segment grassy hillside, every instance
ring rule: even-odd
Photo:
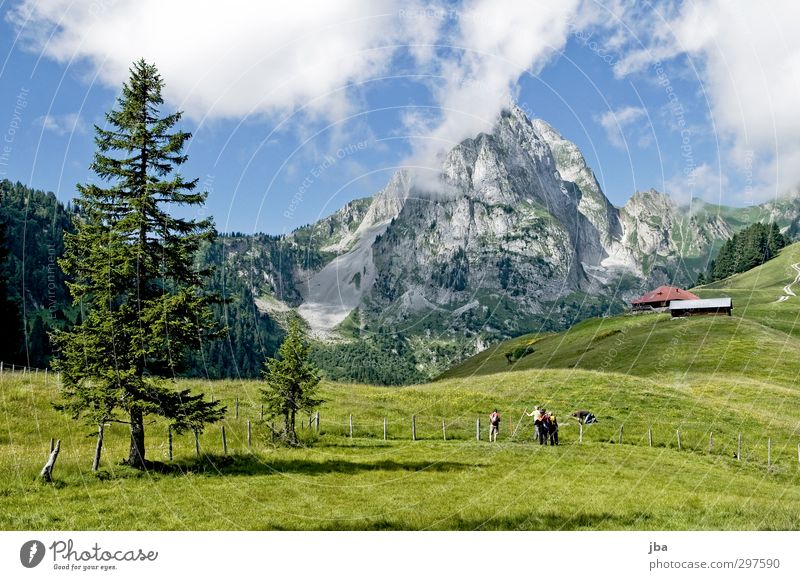
[[[706,380],[702,377],[667,385],[650,377],[570,369],[514,372],[402,388],[325,384],[320,436],[307,429],[300,431],[309,448],[287,449],[271,445],[267,425],[258,421],[257,382],[203,383],[202,388],[228,404],[228,456],[222,456],[219,425],[201,437],[203,457],[197,460],[191,435],[175,437],[175,462],[168,463],[165,426],[158,422],[147,425],[148,455],[156,463],[149,473],[137,473],[119,464],[128,443],[125,425],[110,425],[100,474],[89,471],[94,443],[92,430],[51,409],[58,392],[52,380],[3,374],[0,386],[0,529],[753,529],[800,529],[800,470],[797,463],[800,393],[776,383]],[[561,447],[540,447],[530,442],[531,427],[524,421],[513,440],[509,437],[523,410],[539,402],[562,415]],[[61,437],[63,450],[55,469],[56,485],[41,485],[35,478],[46,457],[49,437]],[[565,419],[569,411],[583,407],[593,409],[601,423],[587,427],[580,445],[576,426]],[[485,417],[496,406],[505,418],[499,444],[487,444]],[[734,460],[737,433],[743,433],[743,461]],[[246,448],[246,419],[253,420],[253,446]],[[482,417],[483,441],[475,442],[475,420]],[[411,414],[416,414],[418,440],[411,442]],[[766,437],[772,444],[771,469],[766,468]],[[382,441],[382,419],[387,416],[389,441]],[[350,413],[354,420],[354,438],[347,437]],[[234,418],[234,400],[240,399],[240,419]],[[647,429],[652,428],[654,448],[648,446]],[[442,418],[446,419],[448,441],[443,441]],[[681,451],[677,450],[677,428],[681,433]],[[715,442],[709,454],[708,443],[711,431]]]
[[[579,368],[657,378],[662,383],[683,382],[686,378],[699,376],[739,383],[752,381],[794,386],[798,376],[797,360],[800,353],[800,297],[792,296],[780,302],[775,301],[784,294],[784,287],[799,275],[791,266],[800,263],[800,243],[785,248],[778,257],[753,270],[692,290],[701,297],[732,296],[734,306],[733,316],[699,317],[673,319],[667,314],[635,314],[587,320],[562,333],[550,335],[527,335],[494,346],[443,374],[443,378],[463,377],[537,368]]]
[[[795,264],[800,265],[800,243],[796,243],[782,250],[779,256],[759,267],[692,290],[700,297],[710,297],[723,295],[732,297],[735,315],[751,320],[800,338],[800,297],[789,295],[788,299],[777,301],[783,296],[787,295],[783,287],[792,284],[800,272],[791,267]],[[800,295],[800,284],[794,284],[788,289]]]

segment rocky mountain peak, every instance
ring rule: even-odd
[[[688,257],[701,256],[732,229],[723,216],[706,212],[701,218],[681,209],[670,197],[655,190],[637,191],[622,209],[613,206],[577,145],[541,119],[529,120],[522,109],[514,105],[501,113],[491,130],[463,140],[443,156],[439,177],[432,183],[412,171],[398,171],[374,197],[356,203],[309,228],[320,233],[320,250],[333,255],[328,261],[296,275],[302,303],[297,310],[308,322],[315,337],[335,337],[346,320],[369,327],[414,329],[407,332],[446,332],[468,337],[472,333],[506,336],[537,329],[533,321],[551,320],[553,307],[571,296],[592,296],[594,300],[619,300],[619,282],[624,275],[626,292],[635,293],[641,289],[630,281],[638,279],[643,287],[655,282],[682,283],[674,278]]]

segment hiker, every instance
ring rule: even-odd
[[[550,431],[550,414],[544,409],[542,409],[540,429],[539,432],[539,441],[540,445],[547,445]]]
[[[571,416],[577,419],[580,423],[584,424],[588,424],[597,423],[598,421],[595,415],[590,412],[586,410],[580,410],[571,414]]]
[[[526,412],[527,416],[534,417],[534,433],[535,439],[539,440],[542,445],[543,429],[542,421],[544,409],[540,409],[537,405],[531,413],[527,413]]]
[[[548,427],[548,431],[550,443],[551,446],[557,445],[559,444],[558,437],[558,424],[556,415],[554,413],[550,413],[549,416]]]
[[[496,442],[497,436],[499,429],[501,418],[500,414],[498,412],[496,408],[489,416],[490,421],[490,425],[489,442]]]

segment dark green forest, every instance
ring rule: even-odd
[[[72,231],[71,208],[58,201],[54,194],[30,189],[19,183],[2,180],[0,184],[0,222],[4,231],[4,249],[0,269],[7,293],[7,301],[3,300],[3,308],[9,312],[4,318],[4,332],[7,336],[2,355],[5,362],[44,368],[52,354],[48,332],[54,328],[61,328],[75,321],[78,310],[72,307],[61,270],[56,262],[64,251],[63,232]]]
[[[737,273],[745,272],[775,257],[781,249],[790,243],[789,239],[781,233],[777,223],[770,224],[756,223],[736,233],[722,245],[715,259],[711,260],[706,274],[701,273],[697,281],[698,285],[720,280]]]
[[[7,363],[42,368],[49,365],[53,352],[49,334],[52,330],[68,328],[79,320],[80,309],[72,305],[62,272],[57,263],[64,251],[63,234],[74,230],[72,223],[73,208],[58,201],[54,194],[32,189],[3,179],[0,183],[0,242],[0,281],[0,310],[4,315],[3,341],[0,359]],[[213,307],[217,320],[229,329],[226,338],[206,344],[203,349],[190,357],[182,372],[187,375],[213,378],[258,376],[265,358],[274,354],[284,334],[275,321],[255,308],[254,293],[258,286],[249,275],[232,271],[225,261],[227,247],[239,247],[253,239],[242,236],[220,236],[213,244],[205,248],[200,257],[201,265],[213,267],[213,273],[207,283],[208,289],[222,297],[224,302]]]
[[[327,378],[337,381],[350,381],[373,384],[390,385],[409,384],[423,382],[427,377],[418,370],[416,358],[408,340],[400,335],[387,333],[378,333],[372,336],[363,338],[353,342],[328,345],[316,345],[311,354],[311,359],[323,372]]]

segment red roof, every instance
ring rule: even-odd
[[[632,301],[632,304],[642,304],[666,302],[673,300],[695,300],[700,298],[690,292],[676,287],[665,286],[661,286],[656,289]]]

